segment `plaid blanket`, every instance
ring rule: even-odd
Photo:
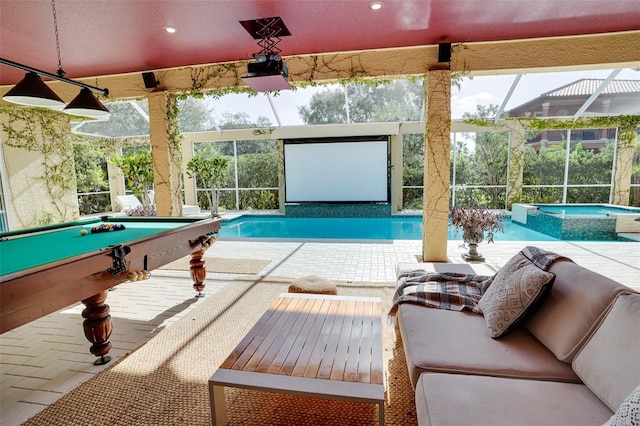
[[[413,270],[399,275],[390,315],[394,315],[399,305],[403,303],[412,303],[434,308],[453,310],[459,310],[467,309],[479,313],[476,305],[493,279],[492,276],[456,273],[431,273],[424,270]]]
[[[477,313],[481,313],[477,305],[482,296],[494,280],[495,275],[490,276],[456,273],[435,273],[422,270],[414,270],[399,274],[393,301],[393,305],[388,315],[394,316],[400,304],[409,303],[435,308],[461,311],[467,309]],[[542,270],[546,270],[557,260],[572,261],[568,258],[533,246],[528,246],[519,252]]]

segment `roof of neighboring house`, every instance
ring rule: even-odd
[[[595,92],[605,80],[603,79],[581,79],[539,95],[542,97],[561,97],[584,96],[589,96]],[[627,94],[640,93],[640,80],[612,80],[605,88],[601,94]]]
[[[526,112],[528,108],[536,107],[545,102],[552,100],[567,101],[579,104],[587,100],[602,84],[606,80],[602,79],[581,79],[546,92],[530,100],[507,111],[512,116],[517,116]],[[623,102],[619,102],[617,110],[612,109],[611,112],[617,114],[637,114],[638,109],[638,105],[634,100],[640,93],[640,80],[612,80],[599,95],[604,96],[612,96],[627,100]]]

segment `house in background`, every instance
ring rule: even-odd
[[[606,80],[602,79],[581,79],[542,94],[528,102],[508,111],[510,117],[573,117]],[[612,80],[582,114],[582,116],[621,115],[635,115],[640,114],[640,80]],[[616,135],[616,129],[576,129],[571,131],[570,137],[572,142],[580,142],[585,149],[601,150],[605,148],[607,143],[613,141]],[[546,130],[526,142],[536,150],[549,145],[563,143],[566,139],[566,130]]]

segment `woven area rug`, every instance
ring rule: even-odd
[[[208,272],[214,273],[245,274],[256,275],[271,262],[271,260],[255,259],[224,258],[216,257],[210,257],[204,256],[205,266]],[[192,256],[187,256],[163,266],[158,269],[175,270],[189,270],[190,266],[189,262]]]
[[[216,293],[202,300],[200,305],[138,349],[60,399],[25,423],[30,425],[210,425],[208,380],[219,365],[280,293],[286,292],[290,279],[285,278],[247,276],[238,278]],[[377,405],[294,396],[239,389],[226,388],[226,401],[229,425],[321,425],[325,426],[366,425],[377,425]],[[379,296],[382,300],[383,352],[385,367],[385,425],[416,425],[414,394],[409,379],[401,342],[397,340],[395,326],[387,322],[386,317],[393,295],[394,283],[353,283],[337,282],[339,295]]]

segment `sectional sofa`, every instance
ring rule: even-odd
[[[627,419],[640,419],[640,293],[568,260],[557,260],[547,270],[553,277],[549,290],[528,315],[499,337],[493,337],[484,313],[431,308],[411,303],[400,304],[395,316],[415,394],[418,423],[425,426],[495,425],[572,425],[633,424]],[[399,277],[414,270],[490,275],[497,273],[485,264],[423,264],[398,264]],[[510,274],[507,279],[518,279],[516,274]]]

